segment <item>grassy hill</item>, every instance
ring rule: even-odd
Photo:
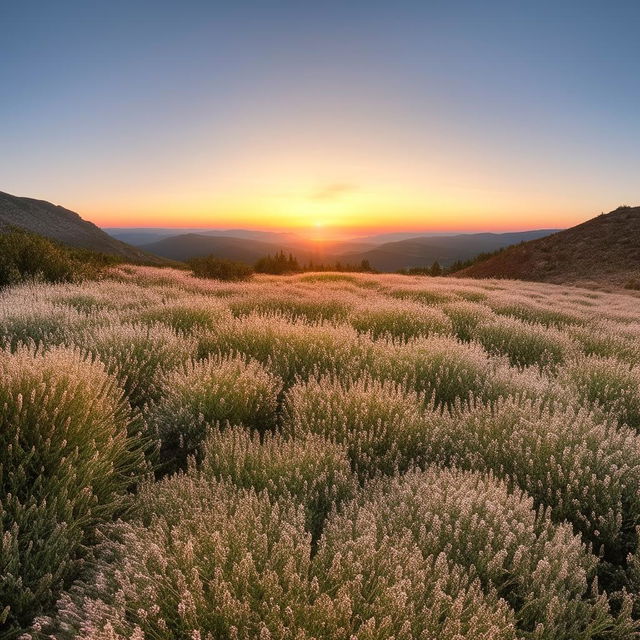
[[[79,214],[49,202],[25,197],[20,197],[0,192],[0,230],[12,227],[17,227],[56,241],[68,246],[121,257],[129,261],[162,264],[163,260],[113,238],[92,223],[82,219]]]
[[[199,638],[346,640],[353,638],[437,638],[441,640],[630,640],[638,634],[640,490],[640,311],[635,298],[545,284],[361,274],[314,273],[233,283],[195,279],[183,270],[119,266],[100,282],[22,285],[0,292],[0,469],[2,474],[0,580],[0,637],[105,640]]]
[[[640,277],[640,207],[621,207],[607,214],[602,214],[579,225],[542,238],[511,247],[488,259],[477,263],[457,273],[461,277],[494,278],[507,278],[558,283],[622,287]]]

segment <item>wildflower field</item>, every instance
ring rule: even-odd
[[[178,270],[120,266],[103,280],[72,284],[25,284],[2,291],[0,304],[0,638],[112,640],[381,640],[624,639],[640,637],[640,306],[637,298],[543,284],[385,275],[318,273],[227,283],[198,279]]]

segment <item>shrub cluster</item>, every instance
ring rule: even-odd
[[[160,640],[167,639],[394,640],[631,640],[640,634],[640,317],[636,298],[528,283],[327,272],[224,282],[173,269],[119,266],[99,281],[23,283],[0,291],[0,637],[13,639]]]
[[[249,279],[253,273],[253,267],[242,262],[219,258],[212,255],[196,258],[186,261],[196,278],[209,278],[226,281],[237,281]]]
[[[13,354],[0,351],[0,478],[3,494],[0,498],[0,607],[5,625],[14,630],[27,625],[35,615],[51,607],[62,588],[67,587],[78,574],[89,547],[96,542],[96,526],[123,513],[127,506],[126,490],[143,470],[139,447],[127,436],[131,417],[121,391],[100,364],[87,361],[75,351],[56,348],[43,355],[22,347]]]

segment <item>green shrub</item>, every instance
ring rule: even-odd
[[[8,232],[0,233],[0,288],[18,283],[27,280],[42,280],[50,282],[65,282],[77,279],[81,274],[81,265],[72,259],[69,252],[43,237],[20,230],[13,230]]]
[[[92,578],[61,601],[58,619],[41,621],[39,626],[55,637],[94,640],[145,638],[164,640],[203,638],[235,638],[242,640],[261,638],[300,638],[311,640],[311,636],[295,634],[303,628],[310,589],[308,578],[312,536],[304,530],[304,509],[285,499],[273,504],[267,493],[239,490],[231,484],[179,475],[148,486],[141,491],[139,500],[144,522],[117,525]]]
[[[420,336],[424,337],[434,334],[453,334],[453,329],[451,321],[440,309],[426,307],[417,304],[413,305],[409,303],[402,306],[375,301],[352,312],[348,322],[358,331],[370,334],[373,338],[386,337],[398,338],[404,340]]]
[[[640,367],[623,363],[611,358],[588,357],[577,361],[568,365],[561,374],[564,383],[573,386],[581,401],[588,406],[600,407],[620,421],[640,431]]]
[[[203,459],[200,469],[204,476],[227,480],[242,488],[253,489],[259,492],[267,490],[271,499],[280,500],[283,496],[305,506],[306,526],[317,540],[325,519],[331,509],[353,495],[356,489],[356,484],[350,470],[349,461],[342,447],[315,435],[299,439],[287,439],[279,434],[265,434],[261,441],[259,434],[253,434],[241,428],[233,428],[222,431],[215,430],[209,435],[203,446]]]
[[[279,296],[281,297],[257,298],[251,297],[230,301],[229,306],[235,316],[246,316],[256,313],[264,315],[275,314],[295,320],[299,319],[311,321],[334,320],[344,320],[348,313],[348,306],[339,300],[306,300],[299,297]]]
[[[609,561],[623,563],[628,553],[634,550],[637,544],[635,529],[640,523],[640,438],[629,429],[617,429],[615,423],[605,423],[587,411],[570,408],[551,410],[536,402],[509,399],[492,406],[480,406],[468,413],[454,415],[449,428],[443,432],[442,453],[437,453],[437,445],[433,444],[433,460],[441,464],[488,471],[512,480],[535,499],[536,504],[549,507],[554,518],[559,522],[567,520]]]
[[[95,527],[123,512],[128,502],[124,492],[142,470],[142,458],[127,433],[131,418],[121,392],[100,364],[88,362],[75,352],[56,348],[43,356],[26,349],[19,349],[14,355],[0,350],[0,482],[3,488],[0,506],[0,611],[7,607],[8,637],[27,627],[34,616],[51,608],[62,589],[78,576],[89,547],[96,542]]]
[[[542,367],[553,367],[567,360],[578,352],[577,345],[564,333],[554,327],[548,327],[544,325],[528,323],[509,317],[502,317],[487,323],[482,323],[473,330],[472,337],[481,344],[491,353],[507,355],[512,365],[522,367],[536,365]]]
[[[0,307],[0,344],[11,350],[30,345],[46,348],[72,342],[74,338],[87,324],[87,317],[72,309],[58,307],[48,302],[31,300],[27,298],[13,304],[9,303]]]
[[[39,235],[17,228],[13,228],[6,231],[0,231],[0,289],[26,281],[69,282],[97,276],[104,268],[119,262],[119,258],[86,250],[67,248]]]
[[[281,381],[257,362],[240,357],[214,357],[194,363],[190,363],[164,376],[159,387],[158,400],[148,407],[147,420],[154,434],[160,439],[165,461],[183,462],[189,454],[196,452],[210,427],[217,422],[239,424],[262,433],[275,427],[278,395],[282,387]]]
[[[576,325],[578,326],[586,324],[581,312],[571,312],[540,304],[521,301],[511,302],[504,302],[500,301],[491,305],[495,313],[500,315],[511,316],[526,322],[538,323],[548,326],[553,326],[561,329],[567,326]]]
[[[127,323],[91,329],[76,339],[77,344],[102,361],[110,374],[114,375],[121,383],[132,406],[139,408],[159,397],[159,381],[163,374],[177,368],[191,358],[195,350],[195,343],[183,336],[179,336],[166,326],[161,324],[147,326]]]
[[[414,392],[406,390],[396,383],[381,382],[364,378],[358,379],[349,384],[325,378],[320,378],[297,384],[287,394],[284,408],[283,429],[285,433],[298,438],[303,438],[309,434],[318,434],[345,447],[354,470],[362,477],[373,476],[380,472],[390,474],[396,471],[405,471],[413,461],[428,459],[433,441],[438,439],[437,434],[449,424],[446,418],[439,412],[425,410],[423,398]]]
[[[418,288],[412,289],[405,289],[401,288],[397,289],[391,290],[388,295],[399,300],[410,300],[427,305],[436,305],[454,299],[456,296],[445,293],[439,290],[431,290]]]
[[[196,277],[201,278],[208,278],[226,281],[237,281],[249,279],[253,273],[253,268],[245,263],[216,257],[213,254],[208,256],[190,259],[187,263]]]
[[[376,348],[367,370],[373,378],[392,380],[413,389],[439,405],[452,406],[459,403],[469,403],[476,399],[493,400],[513,394],[543,395],[547,393],[545,380],[534,375],[525,375],[509,367],[501,359],[492,357],[477,343],[466,344],[450,336],[435,335],[428,338],[419,338],[404,344],[376,343]]]
[[[362,370],[373,349],[371,340],[359,336],[354,329],[345,325],[336,326],[298,321],[294,322],[278,314],[250,315],[236,320],[200,337],[198,353],[201,358],[211,354],[240,353],[258,361],[272,370],[289,386],[299,378],[305,379],[312,375],[339,371],[348,376]]]
[[[183,298],[175,300],[171,300],[161,305],[155,305],[131,314],[130,320],[135,323],[140,323],[152,326],[156,324],[161,323],[168,326],[178,333],[189,336],[210,329],[230,319],[230,314],[226,306],[216,299],[188,298]]]
[[[494,313],[486,306],[471,301],[455,301],[443,304],[441,308],[451,319],[453,327],[453,333],[461,340],[466,342],[471,341],[477,326],[496,317]]]
[[[514,611],[520,636],[539,639],[629,637],[635,625],[630,620],[628,598],[618,619],[610,614],[607,599],[591,592],[597,562],[567,524],[553,525],[544,512],[534,510],[533,500],[522,492],[510,493],[506,484],[482,475],[455,471],[429,470],[377,482],[365,489],[361,495],[328,520],[313,567],[322,590],[344,593],[352,612],[360,620],[369,620],[378,633],[366,637],[389,637],[400,631],[406,610],[418,630],[429,629],[428,637],[440,637],[434,622],[445,617],[445,611],[433,621],[433,612],[423,606],[424,590],[430,579],[411,585],[410,571],[416,564],[428,567],[445,553],[449,567],[463,567],[467,573],[467,585],[477,578],[490,602],[502,597]],[[438,582],[447,592],[447,572],[438,567]],[[403,607],[397,605],[397,584],[402,584]],[[380,613],[380,608],[395,619],[388,620]],[[468,608],[477,613],[480,609],[475,602]],[[389,581],[389,575],[395,575],[393,585]]]

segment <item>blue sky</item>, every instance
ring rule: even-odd
[[[343,228],[386,227],[485,229],[565,226],[621,204],[640,202],[640,2],[235,2],[60,2],[1,3],[0,8],[0,190],[47,199],[74,209],[101,224],[183,224],[300,227],[321,224]]]

